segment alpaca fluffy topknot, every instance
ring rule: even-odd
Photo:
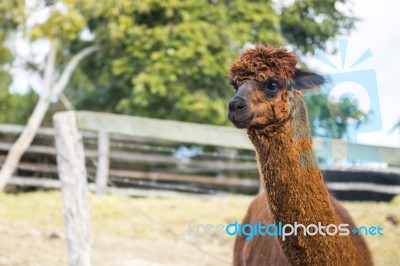
[[[279,79],[284,79],[284,80],[293,78],[296,70],[297,58],[294,53],[291,52],[284,48],[279,48],[272,46],[263,46],[259,45],[254,48],[248,48],[243,51],[237,60],[234,61],[230,67],[229,77],[237,82],[241,82],[245,80],[252,79],[258,81],[264,81],[268,78],[273,76]]]

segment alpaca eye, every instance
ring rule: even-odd
[[[279,83],[276,81],[272,81],[268,83],[266,87],[268,90],[274,91],[278,89],[279,87]]]

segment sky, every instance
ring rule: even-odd
[[[372,69],[376,72],[377,88],[377,92],[379,99],[369,99],[368,94],[359,85],[353,93],[358,100],[361,107],[369,108],[371,100],[375,105],[379,105],[382,125],[380,130],[372,129],[368,132],[360,133],[357,134],[357,142],[365,144],[400,147],[400,130],[392,131],[393,127],[400,119],[400,90],[397,80],[400,76],[400,26],[400,17],[398,13],[400,9],[400,1],[373,1],[353,0],[353,7],[354,15],[360,19],[355,28],[349,35],[341,37],[347,39],[347,50],[344,67],[342,70],[340,53],[326,56],[339,70],[336,70],[323,63],[315,57],[305,59],[311,68],[316,70],[323,74],[331,74],[350,71]],[[369,48],[373,55],[350,70],[350,66]],[[338,41],[334,44],[338,46]]]
[[[397,12],[400,8],[400,1],[391,1],[387,0],[379,1],[352,0],[352,6],[354,15],[361,20],[356,23],[356,28],[347,36],[338,37],[337,41],[331,44],[338,47],[339,39],[347,39],[347,48],[343,68],[340,53],[333,55],[327,54],[326,57],[337,69],[330,67],[318,60],[316,56],[307,58],[303,60],[313,69],[322,74],[331,75],[331,74],[372,69],[376,75],[376,88],[372,88],[377,94],[372,99],[362,86],[356,83],[337,84],[330,95],[332,100],[339,98],[345,91],[353,94],[359,105],[365,112],[371,105],[380,107],[378,111],[373,113],[380,115],[382,125],[379,129],[375,128],[363,133],[356,133],[357,143],[376,145],[400,147],[400,129],[393,131],[394,125],[400,121],[400,91],[397,84],[397,78],[400,74],[400,26],[400,17]],[[17,69],[18,75],[21,75],[12,86],[12,91],[24,92],[28,87],[28,81],[35,91],[40,93],[41,87],[41,81],[37,76],[22,72]],[[17,42],[16,48],[19,54],[27,57],[30,52],[39,55],[34,61],[43,62],[45,54],[43,50],[48,50],[48,44],[44,43],[29,47],[27,42]],[[362,62],[351,68],[352,64],[366,52],[370,55]],[[41,14],[35,17],[36,23],[40,18],[47,17]],[[41,49],[42,53],[37,53],[34,49]],[[355,78],[364,78],[360,75]]]

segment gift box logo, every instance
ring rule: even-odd
[[[337,104],[346,98],[364,114],[358,121],[354,119],[348,119],[343,122],[347,125],[346,134],[348,143],[347,152],[347,162],[381,162],[378,150],[371,147],[362,147],[353,144],[357,143],[357,133],[373,132],[382,129],[382,123],[376,73],[375,69],[352,70],[354,68],[373,56],[372,52],[369,48],[363,53],[347,68],[345,69],[348,39],[342,39],[338,41],[341,66],[337,66],[323,53],[317,53],[317,59],[324,64],[332,69],[333,73],[323,75],[327,81],[325,85],[321,87],[322,91],[327,93],[329,101]],[[318,157],[320,155],[325,158],[329,158],[329,153],[331,153],[332,145],[329,140],[325,140],[325,146],[316,152]],[[337,117],[338,114],[331,110],[331,115]],[[369,150],[372,148],[374,151]]]

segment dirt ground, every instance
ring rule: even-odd
[[[246,210],[251,198],[238,196],[211,199],[187,197],[165,199],[153,198],[132,198],[121,196],[100,196],[90,195],[90,206],[93,235],[93,265],[119,265],[123,266],[138,265],[230,265],[234,238],[227,236],[188,236],[188,222],[193,219],[198,224],[225,224],[241,220]],[[0,266],[18,265],[47,266],[67,265],[67,256],[60,193],[56,191],[38,192],[13,195],[0,193]],[[384,228],[384,236],[370,236],[366,237],[377,265],[400,265],[400,225],[396,225],[386,218],[390,216],[400,218],[400,196],[391,203],[360,202],[344,203],[359,225],[379,225]]]

